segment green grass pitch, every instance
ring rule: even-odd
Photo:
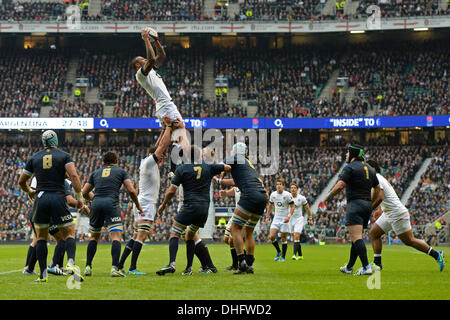
[[[86,299],[90,300],[103,299],[133,299],[230,300],[235,299],[244,300],[339,299],[450,299],[450,280],[448,266],[440,273],[437,264],[431,257],[405,246],[384,246],[383,257],[383,269],[380,275],[380,289],[369,290],[367,286],[368,276],[341,275],[338,268],[347,262],[350,249],[350,245],[302,246],[304,260],[296,261],[291,260],[293,244],[289,244],[286,262],[273,262],[275,250],[271,245],[257,245],[256,250],[255,275],[235,275],[223,271],[231,262],[228,246],[221,244],[208,244],[214,262],[220,271],[216,274],[200,274],[196,273],[192,276],[180,276],[186,261],[184,244],[179,247],[176,273],[163,276],[157,276],[154,272],[168,263],[168,245],[150,244],[143,247],[138,263],[138,269],[148,274],[144,276],[129,275],[125,278],[113,278],[109,276],[111,262],[110,245],[99,245],[93,264],[93,275],[80,284],[80,289],[68,289],[66,285],[67,277],[49,275],[49,284],[37,284],[33,282],[36,276],[25,276],[20,272],[24,265],[28,245],[0,245],[0,299]],[[83,272],[86,256],[86,244],[77,246],[77,263]],[[369,243],[367,244],[369,261],[372,261],[373,254]],[[201,267],[195,258],[193,267],[196,271]],[[54,245],[49,247],[49,260],[53,253]],[[450,255],[449,248],[439,248],[445,252]],[[358,258],[355,268],[361,266]],[[125,267],[129,267],[130,256]]]

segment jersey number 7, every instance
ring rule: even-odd
[[[202,167],[198,167],[200,166],[196,167],[193,167],[193,170],[197,172],[197,174],[196,179],[200,179],[202,170]]]

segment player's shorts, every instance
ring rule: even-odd
[[[398,235],[402,234],[412,229],[410,221],[410,216],[408,210],[403,213],[399,215],[397,215],[394,219],[384,213],[377,219],[375,223],[386,233],[392,230]]]
[[[62,193],[53,192],[45,191],[40,191],[36,196],[33,208],[33,212],[31,220],[35,226],[42,228],[49,228],[51,224],[60,227],[66,227],[73,224],[73,219],[72,215],[69,210],[67,205],[66,196]]]
[[[209,203],[202,202],[192,203],[194,202],[187,203],[185,202],[181,210],[175,217],[175,221],[185,226],[194,225],[200,228],[203,228],[208,218],[209,207]]]
[[[141,203],[141,205],[143,209],[143,214],[140,214],[136,207],[137,206],[133,206],[134,214],[134,221],[145,220],[154,221],[157,209],[156,208],[156,204],[154,203],[145,204],[145,205]]]
[[[49,228],[49,234],[53,236],[54,235],[58,232],[59,232],[59,228],[54,224],[52,219],[50,219]],[[29,216],[28,218],[30,221],[31,226],[35,235],[36,235],[35,227],[33,222],[31,221],[32,217],[32,212],[33,214],[34,209],[32,209],[29,214]],[[33,206],[34,208],[34,205]]]
[[[292,234],[293,233],[301,233],[303,230],[304,225],[304,221],[305,221],[303,216],[297,216],[299,217],[292,216],[289,222],[289,227],[290,231],[288,231]]]
[[[89,217],[90,223],[91,228],[95,229],[99,229],[105,226],[109,226],[115,224],[122,224],[122,218],[120,210],[118,205],[113,202],[115,201],[111,198],[94,198],[91,207],[91,212]]]
[[[250,216],[263,216],[264,212],[267,205],[267,196],[265,192],[254,192],[248,195],[242,195],[236,207],[243,213]]]
[[[172,102],[165,104],[158,109],[155,113],[161,124],[164,122],[164,118],[167,116],[173,121],[180,119],[182,120],[182,117],[178,110],[176,105]]]
[[[231,232],[232,219],[230,218],[226,226],[224,236],[227,237],[232,237]]]
[[[274,218],[270,227],[270,229],[276,229],[280,231],[282,233],[289,233],[290,231],[290,227],[289,223],[284,223],[284,219],[287,217],[274,217]]]
[[[347,207],[345,219],[345,226],[354,225],[362,225],[364,229],[367,228],[371,216],[372,210],[372,205],[371,201],[356,199],[358,200],[353,200],[347,203]]]

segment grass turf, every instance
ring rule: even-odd
[[[257,245],[256,250],[255,275],[234,275],[223,270],[232,263],[228,247],[223,244],[208,244],[209,250],[215,264],[220,271],[216,274],[200,274],[196,273],[192,276],[180,276],[186,264],[185,245],[180,245],[177,262],[177,273],[163,276],[156,275],[155,271],[168,264],[168,245],[152,244],[143,247],[138,263],[138,270],[148,273],[144,276],[129,275],[125,278],[113,278],[109,275],[111,264],[110,245],[99,245],[93,264],[93,275],[80,284],[80,290],[69,290],[66,285],[67,277],[49,275],[49,283],[37,284],[32,281],[38,276],[25,276],[21,273],[28,249],[28,245],[0,245],[0,299],[85,299],[89,300],[102,299],[146,299],[169,300],[173,299],[192,300],[226,300],[235,299],[244,300],[339,299],[450,299],[450,280],[448,266],[440,273],[436,261],[430,257],[411,248],[402,245],[383,248],[383,270],[380,275],[381,289],[369,290],[367,286],[368,276],[341,275],[338,268],[347,262],[350,249],[350,245],[302,246],[304,260],[297,261],[291,260],[293,244],[289,244],[286,262],[273,262],[275,251],[272,245]],[[84,271],[87,245],[78,245],[76,263]],[[369,243],[368,248],[369,261],[372,261],[372,251]],[[201,268],[196,258],[193,265],[195,270]],[[49,249],[49,262],[53,252],[54,244]],[[354,269],[361,267],[359,258]],[[129,266],[131,254],[125,266]],[[36,271],[40,268],[37,262]]]

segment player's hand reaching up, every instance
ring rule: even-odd
[[[141,30],[141,36],[143,40],[149,39],[150,38],[149,31],[147,28],[145,28]]]
[[[158,209],[158,214],[161,215],[162,215],[163,211],[164,211],[166,206],[163,204],[161,204]]]
[[[159,39],[158,36],[158,35],[157,31],[152,28],[146,28],[152,41],[157,41]]]

